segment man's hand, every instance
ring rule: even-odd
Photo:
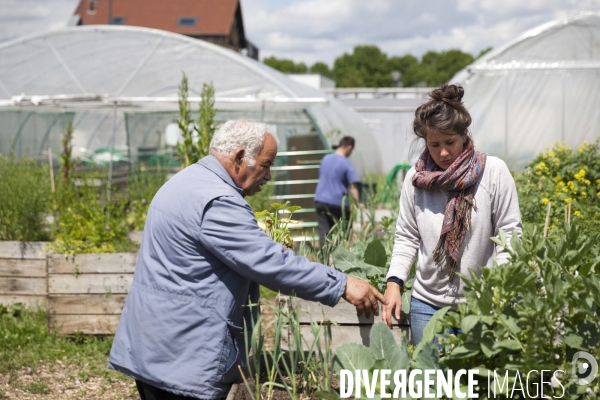
[[[386,287],[385,296],[386,301],[383,306],[382,315],[382,319],[388,326],[388,327],[392,328],[392,315],[394,315],[395,319],[398,320],[400,319],[400,315],[402,302],[400,291],[400,286],[396,283],[392,282],[388,282]]]
[[[379,315],[379,307],[377,302],[378,300],[385,305],[388,302],[380,292],[365,281],[347,275],[346,289],[342,297],[357,308],[357,316],[361,316],[364,312],[366,317],[370,318],[372,310],[375,315]]]

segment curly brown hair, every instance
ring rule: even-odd
[[[436,131],[451,134],[465,135],[469,126],[471,125],[472,119],[469,113],[462,103],[462,98],[464,94],[464,90],[461,86],[444,84],[439,88],[435,89],[429,93],[430,100],[417,108],[413,125],[415,135],[425,140],[429,131]]]

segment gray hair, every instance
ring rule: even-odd
[[[215,133],[210,144],[210,152],[215,153],[219,155],[228,157],[232,156],[237,149],[241,148],[245,149],[245,160],[249,166],[254,166],[256,157],[259,153],[261,149],[267,134],[271,134],[275,139],[277,144],[279,144],[278,138],[269,132],[269,128],[266,124],[247,120],[230,120],[221,126]]]

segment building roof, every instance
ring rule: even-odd
[[[202,35],[229,35],[232,28],[236,12],[241,12],[239,0],[118,0],[81,0],[74,13],[79,16],[81,25],[88,25],[109,24],[115,18],[124,17],[121,25],[138,26],[164,30],[191,36]],[[195,24],[191,26],[183,26],[179,24],[180,18],[196,18]]]

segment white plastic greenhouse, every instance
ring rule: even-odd
[[[600,12],[585,12],[575,17],[548,23],[528,31],[515,40],[487,54],[455,75],[451,82],[463,84],[465,91],[465,103],[473,117],[472,133],[478,150],[504,158],[512,169],[522,169],[536,155],[557,142],[565,142],[574,147],[578,146],[584,141],[592,141],[600,136]]]
[[[139,161],[151,154],[161,152],[172,143],[173,124],[178,116],[177,92],[183,71],[189,77],[191,112],[196,112],[202,83],[212,82],[215,88],[215,103],[218,121],[241,118],[261,120],[270,125],[280,139],[280,151],[329,149],[343,134],[355,136],[358,144],[352,160],[361,174],[381,172],[381,159],[378,147],[367,127],[353,110],[334,99],[329,99],[321,92],[298,83],[261,63],[219,46],[173,33],[145,28],[100,25],[69,28],[23,38],[0,45],[0,153],[8,153],[12,139],[17,156],[43,157],[49,146],[55,152],[60,151],[61,132],[69,120],[73,121],[76,156],[84,156],[98,149],[112,146],[125,152],[133,163]]]

